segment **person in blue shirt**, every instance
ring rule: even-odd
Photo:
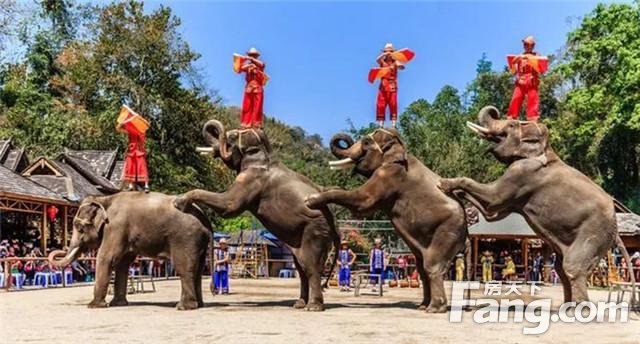
[[[370,273],[373,275],[381,275],[380,280],[382,285],[384,282],[384,273],[386,266],[385,261],[384,252],[381,247],[383,241],[379,238],[376,238],[374,242],[374,247],[370,253]],[[371,278],[371,281],[374,287],[372,291],[376,291],[377,278]]]
[[[350,267],[355,262],[356,256],[350,248],[349,248],[347,240],[341,240],[341,248],[338,255],[339,271],[339,281],[340,291],[350,291]]]
[[[214,282],[214,294],[229,294],[229,281],[228,277],[230,257],[228,251],[227,242],[225,238],[221,238],[219,242],[220,247],[214,250],[214,272],[213,276]]]

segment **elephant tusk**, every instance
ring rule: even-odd
[[[488,134],[490,130],[482,126],[476,124],[472,122],[467,121],[466,123],[467,127],[468,127],[475,132],[481,134]]]
[[[335,161],[330,161],[329,164],[331,166],[341,166],[354,163],[353,159],[349,158],[346,158],[341,160]]]
[[[213,147],[196,147],[196,152],[198,152],[203,155],[210,154],[212,154],[214,150],[213,151]]]
[[[334,166],[330,166],[330,170],[342,170],[347,169],[353,166],[353,164],[344,164],[346,165]]]

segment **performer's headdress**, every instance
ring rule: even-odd
[[[394,50],[393,44],[392,43],[388,43],[384,45],[383,52],[393,52]]]
[[[533,36],[527,36],[521,41],[525,44],[535,45],[535,40]]]
[[[341,240],[341,244],[343,245],[348,244],[348,241],[346,239],[342,239],[344,240]]]
[[[219,244],[227,244],[227,242],[226,238],[222,238],[219,240]]]
[[[260,56],[260,54],[258,50],[254,47],[252,47],[247,51],[247,55],[248,55],[252,56],[250,55]]]
[[[377,238],[374,240],[374,244],[380,244],[382,243],[382,239],[381,238]]]

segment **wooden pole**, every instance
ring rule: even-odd
[[[473,240],[473,280],[476,281],[477,279],[477,272],[478,252],[478,237],[474,237]]]
[[[526,283],[528,280],[528,272],[529,268],[528,263],[528,239],[526,238],[525,237],[522,241],[523,249],[524,269],[524,277]]]
[[[63,210],[63,247],[67,247],[68,245],[68,207],[64,205]]]
[[[47,211],[46,213],[47,205],[43,204],[42,218],[41,247],[43,255],[46,256],[48,255],[47,250]]]

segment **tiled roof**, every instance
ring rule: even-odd
[[[478,222],[469,226],[469,235],[499,236],[503,235],[516,236],[537,236],[522,216],[516,213],[512,213],[503,219],[495,222],[489,222],[479,213]],[[640,235],[640,215],[632,213],[616,213],[618,230],[621,236],[633,236]]]
[[[79,151],[75,150],[65,149],[64,155],[71,158],[78,158],[84,161],[99,175],[106,178],[110,177],[113,166],[117,158],[117,150],[85,150]]]
[[[65,151],[56,161],[62,163],[69,165],[80,175],[91,183],[109,193],[113,193],[119,191],[119,189],[116,185],[112,184],[110,180],[104,176],[100,175],[91,165],[87,160],[78,156],[66,153]]]
[[[65,200],[61,196],[31,180],[24,177],[1,165],[0,166],[0,192],[5,192],[15,194],[25,195],[35,197],[51,199],[59,201]]]
[[[0,140],[0,164],[9,169],[15,172],[19,172],[17,170],[20,166],[25,157],[24,150],[13,146],[11,139],[6,140]],[[23,167],[26,162],[23,162]]]

